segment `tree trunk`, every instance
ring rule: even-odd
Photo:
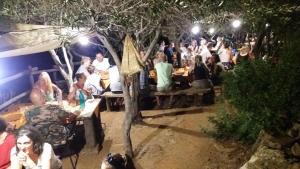
[[[125,153],[131,157],[133,157],[133,152],[131,138],[130,136],[131,126],[133,119],[134,107],[131,96],[130,97],[129,87],[127,83],[126,85],[125,78],[127,78],[123,75],[122,74],[121,79],[123,89],[125,108],[125,115],[123,123],[123,130],[124,128],[123,134],[123,138],[124,144],[123,146]]]
[[[125,111],[125,115],[123,123],[123,140],[124,144],[123,146],[125,153],[131,157],[133,157],[133,152],[131,138],[130,136],[131,126],[133,119],[133,114],[134,112],[132,99],[129,92],[129,87],[127,83],[126,82],[126,76],[122,75],[120,75],[123,92],[124,97]],[[95,36],[97,36],[110,53],[112,56],[120,72],[121,64],[117,54],[114,49],[110,43],[105,37],[98,34]]]
[[[133,119],[136,118],[140,120],[142,120],[141,114],[139,110],[138,102],[139,88],[139,78],[138,74],[135,74],[133,79],[132,86],[132,96],[130,96],[129,87],[127,83],[126,82],[126,76],[122,75],[120,76],[123,90],[125,107],[125,117],[123,123],[123,130],[124,128],[123,135],[124,147],[125,153],[131,157],[133,157],[133,152],[131,138],[130,136],[131,126]],[[121,62],[119,59],[117,54],[112,46],[108,40],[103,36],[99,34],[96,34],[96,35],[111,54],[119,70],[120,70],[121,66]],[[157,31],[156,29],[156,34],[147,51],[145,60],[142,60],[145,62],[150,55],[150,53],[154,47],[158,39],[160,32],[160,26]]]
[[[73,82],[72,78],[70,78],[72,75],[70,77],[69,73],[68,75],[64,69],[62,64],[60,60],[58,55],[56,54],[55,50],[51,50],[49,51],[54,61],[59,68],[59,70],[62,75],[67,82],[68,87],[70,88],[70,86],[71,86]]]
[[[134,122],[141,122],[142,120],[142,115],[140,109],[139,102],[140,94],[139,90],[140,91],[139,77],[139,73],[137,73],[133,75],[132,88],[132,96],[133,112],[133,118]]]

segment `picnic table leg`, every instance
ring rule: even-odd
[[[92,117],[89,118],[84,118],[83,120],[85,132],[86,145],[88,148],[92,148],[95,147],[97,140],[96,142],[95,131]]]
[[[174,95],[170,95],[170,98],[168,108],[171,108],[172,106]]]
[[[160,108],[161,105],[159,96],[154,96],[156,97],[157,104]]]
[[[106,103],[107,111],[111,111],[110,106],[110,101],[108,97],[105,97],[106,101]]]

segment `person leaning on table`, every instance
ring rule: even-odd
[[[29,126],[25,126],[19,130],[16,140],[16,146],[12,148],[10,157],[11,159],[11,169],[21,169],[22,167],[26,169],[61,169],[62,167],[62,162],[55,155],[51,145],[48,143],[44,142],[42,137],[38,130],[34,128]]]
[[[56,92],[57,96],[57,97],[62,98],[62,93],[61,89],[54,84],[53,84],[49,75],[47,72],[41,72],[41,74],[39,76],[38,80],[34,85],[32,90],[30,94],[30,99],[33,104],[38,106],[43,105],[47,102],[50,101],[54,101],[54,92]]]

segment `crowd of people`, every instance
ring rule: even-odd
[[[45,141],[39,130],[31,126],[25,126],[19,129],[17,133],[13,134],[12,132],[7,130],[9,124],[4,120],[0,118],[0,150],[1,154],[0,163],[0,169],[23,169],[21,168],[30,169],[62,169],[62,162],[58,156],[56,156],[53,150],[52,145]],[[133,169],[135,168],[131,158],[126,155],[122,156],[123,155],[117,153],[113,154],[109,153],[104,159],[101,163],[99,168],[104,169]]]
[[[194,40],[187,44],[183,43],[178,44],[170,43],[167,46],[164,41],[159,46],[154,57],[151,57],[146,61],[145,66],[140,73],[140,90],[150,89],[151,84],[155,86],[156,91],[163,92],[168,92],[176,87],[176,76],[186,74],[187,80],[184,87],[201,88],[211,88],[213,91],[213,86],[220,84],[221,80],[219,76],[220,72],[230,70],[242,60],[251,59],[252,46],[243,45],[238,49],[233,46],[231,41],[227,41],[222,37],[218,37],[215,43],[206,39]],[[1,153],[0,164],[0,169],[4,169],[8,168],[15,169],[19,169],[23,168],[30,169],[40,168],[51,169],[58,169],[62,168],[62,163],[55,155],[52,146],[44,138],[42,132],[31,126],[27,125],[18,130],[15,135],[7,131],[7,123],[2,119],[0,119],[0,149]],[[85,99],[100,96],[105,90],[109,90],[115,93],[122,93],[122,88],[119,71],[112,58],[104,58],[103,54],[99,52],[95,55],[93,62],[90,57],[82,57],[81,64],[75,74],[75,81],[72,85],[66,98],[70,105],[79,105],[79,93],[83,93]],[[52,82],[48,72],[42,72],[39,76],[30,94],[30,99],[34,105],[41,107],[56,99],[59,103],[63,101],[63,93],[61,89]],[[109,154],[104,160],[101,165],[101,169],[105,169],[114,168],[119,169],[127,167],[129,159],[119,154]],[[108,89],[100,83],[102,79],[108,79],[110,84]],[[140,51],[140,56],[142,60],[146,60],[144,51]],[[35,111],[33,111],[33,116],[38,117]],[[160,105],[159,98],[156,103]]]

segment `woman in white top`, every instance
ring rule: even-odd
[[[20,169],[23,167],[26,169],[61,169],[62,167],[62,163],[55,155],[51,145],[49,144],[44,142],[40,133],[36,129],[27,126],[23,128],[18,132],[16,140],[16,146],[12,148],[11,153],[11,169]]]

